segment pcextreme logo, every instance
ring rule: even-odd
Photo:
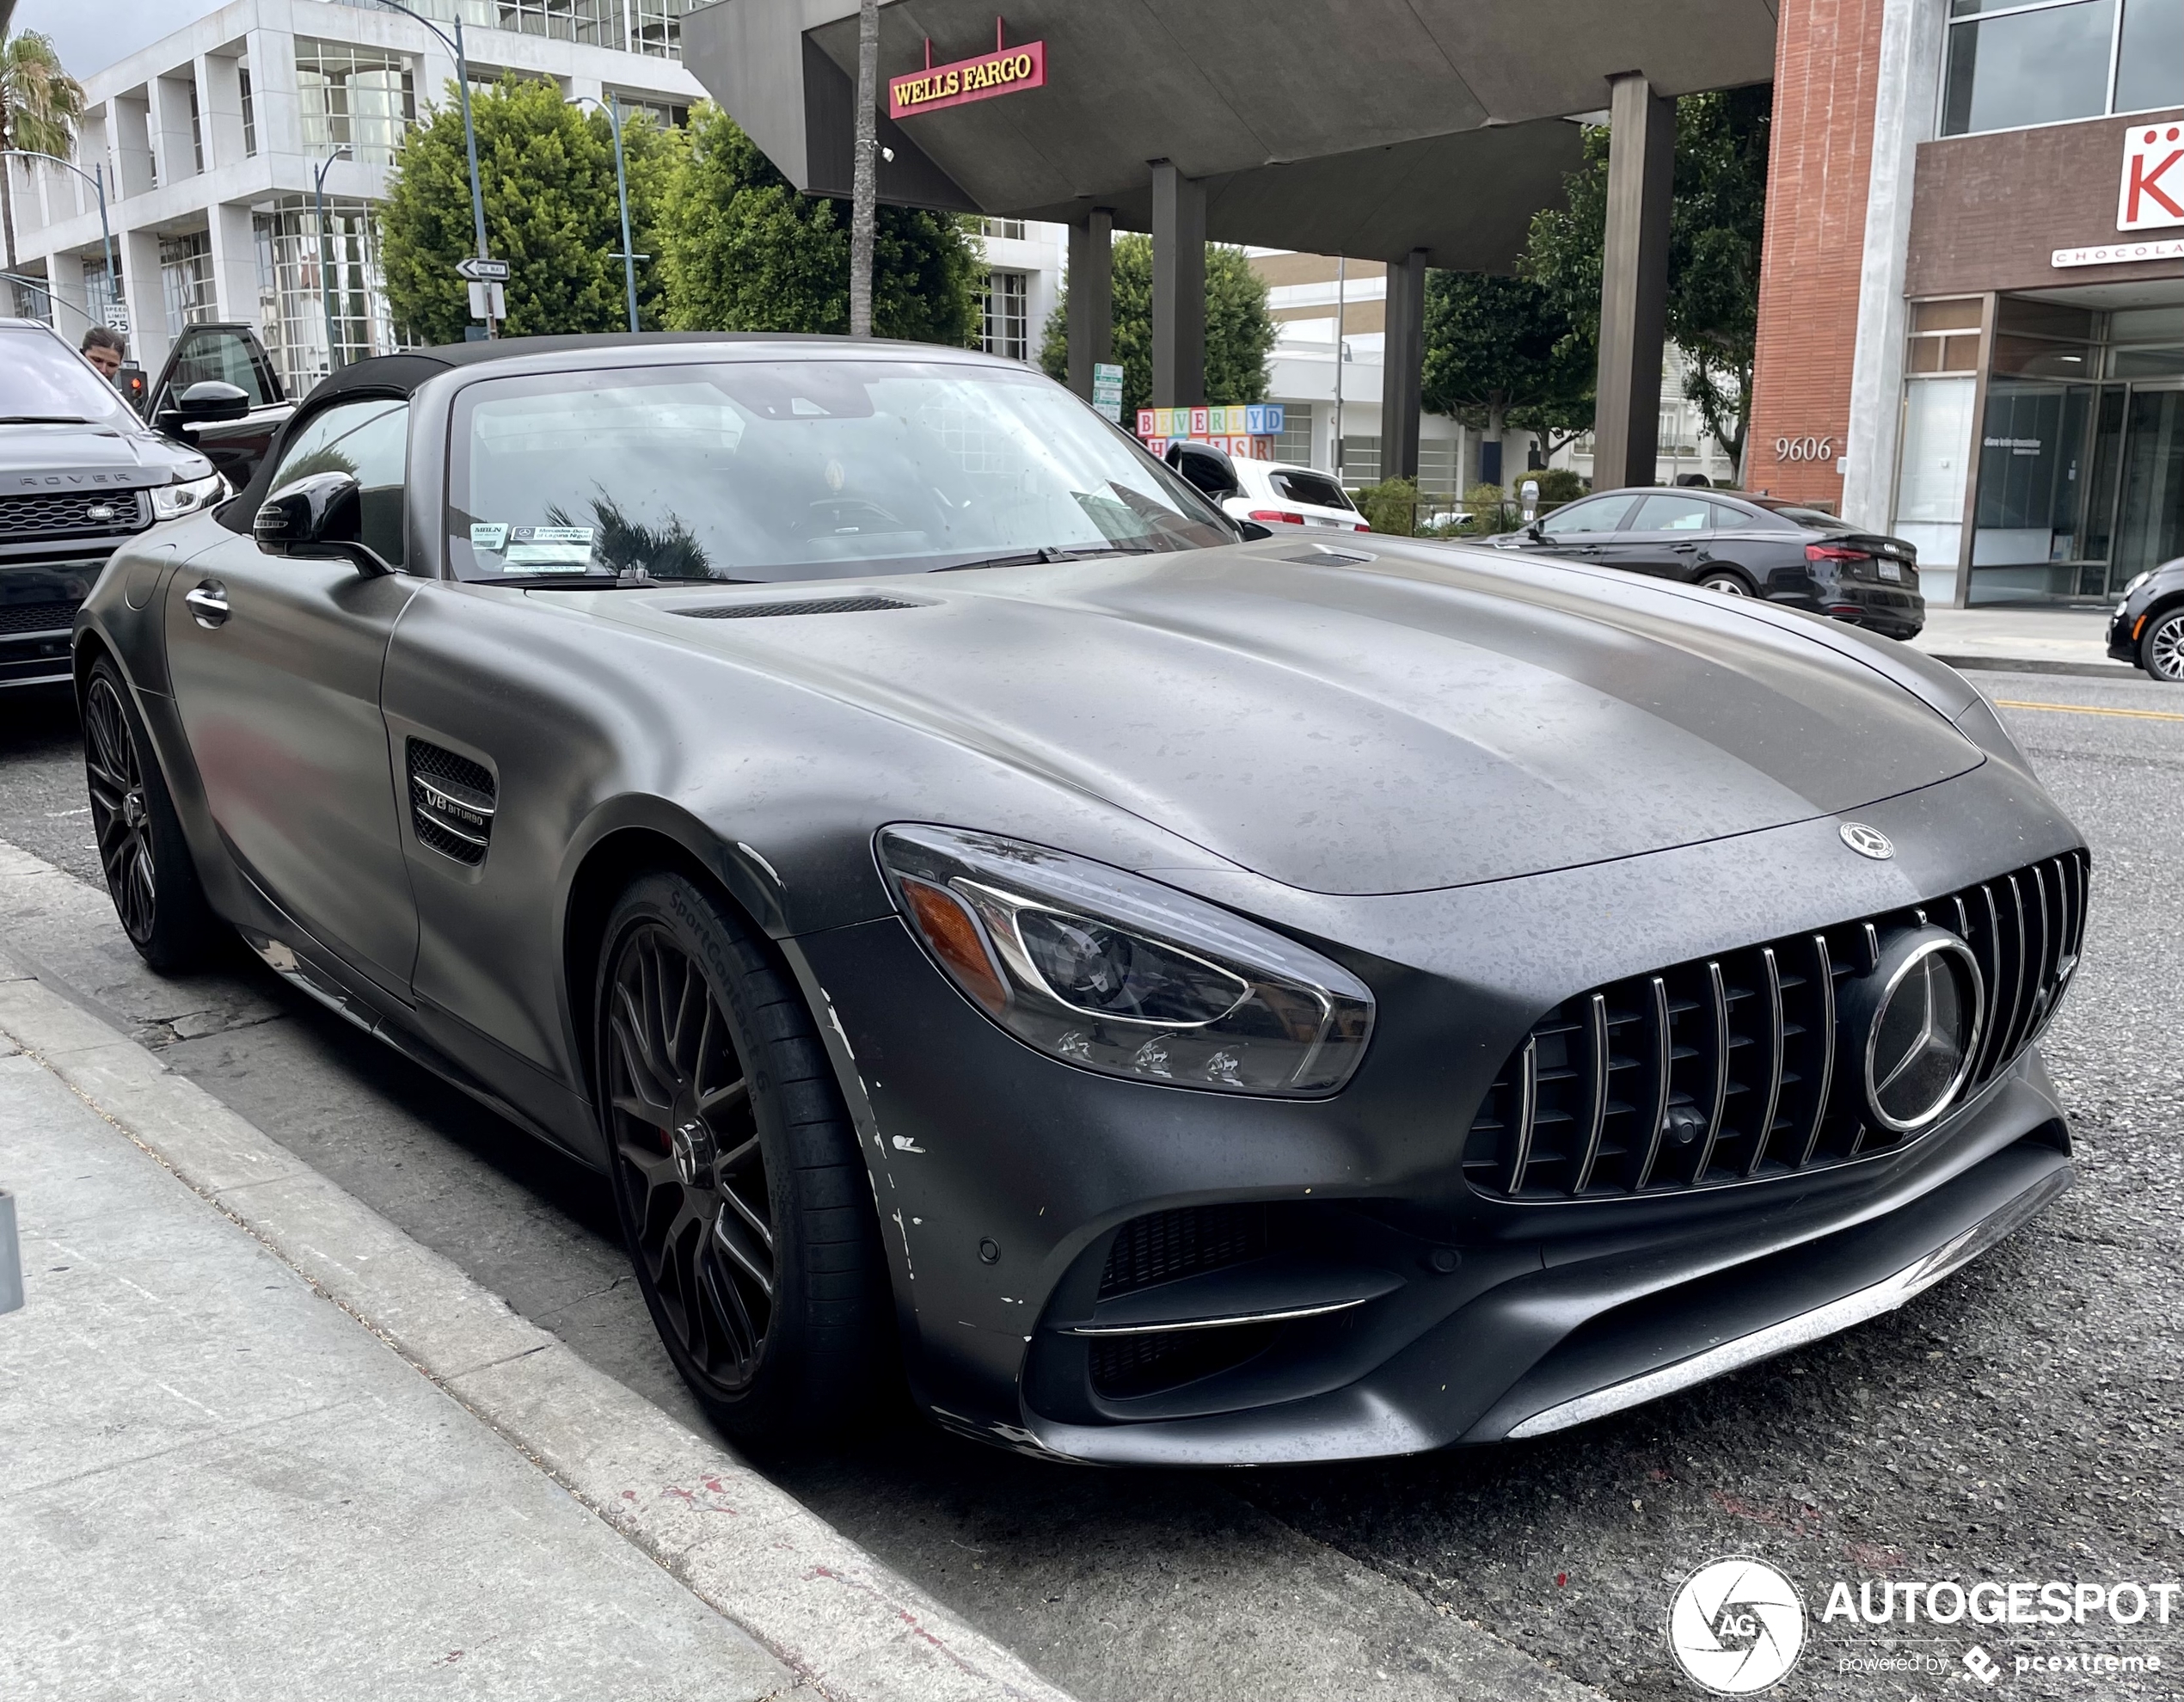
[[[1717,1694],[1739,1696],[1760,1693],[1780,1682],[1794,1668],[1806,1639],[1807,1615],[1801,1596],[1788,1578],[1767,1563],[1747,1557],[1728,1557],[1709,1563],[1688,1576],[1672,1598],[1667,1624],[1668,1645],[1682,1670],[1698,1685]]]

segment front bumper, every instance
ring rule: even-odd
[[[1829,1170],[1675,1193],[1541,1204],[1484,1198],[1460,1174],[1465,1132],[1494,1072],[1542,1013],[1580,987],[1809,927],[1900,908],[1997,874],[1992,858],[2060,854],[2077,838],[2022,774],[1997,763],[1858,814],[1898,842],[1897,859],[1873,863],[1844,852],[1831,818],[1621,863],[1437,893],[1351,900],[1296,895],[1285,912],[1257,878],[1171,870],[1167,878],[1316,939],[1355,942],[1343,955],[1382,999],[1371,1052],[1355,1081],[1325,1102],[1249,1099],[1095,1077],[1044,1058],[997,1030],[945,983],[892,918],[790,942],[825,1022],[870,1162],[917,1396],[938,1421],[965,1434],[1052,1456],[1109,1463],[1234,1464],[1366,1457],[1525,1435],[1657,1392],[1901,1300],[2052,1197],[2069,1179],[2068,1132],[2052,1087],[2030,1050],[1921,1140]],[[1240,1349],[1207,1354],[1184,1380],[1142,1379],[1133,1338],[1181,1340],[1183,1316],[1214,1320],[1196,1339]],[[1227,1265],[1193,1270],[1175,1250],[1210,1234],[1258,1237]],[[1150,1287],[1114,1286],[1121,1249],[1152,1275]]]
[[[12,557],[0,557],[0,689],[63,683],[71,679],[72,629],[76,615],[120,539],[45,559],[19,551]]]
[[[2107,632],[2107,654],[2113,659],[2126,662],[2137,667],[2140,662],[2138,642],[2143,616],[2134,616],[2126,605],[2117,609],[2112,616]]]

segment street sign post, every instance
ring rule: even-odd
[[[1120,424],[1121,412],[1123,368],[1120,364],[1094,363],[1091,400],[1095,409],[1114,422]]]
[[[504,286],[500,281],[472,281],[468,285],[470,315],[473,319],[498,321],[506,319]]]
[[[455,269],[458,276],[471,283],[504,283],[510,275],[509,263],[504,260],[490,258],[466,256],[456,263]]]

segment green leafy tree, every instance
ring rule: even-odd
[[[628,329],[616,170],[610,130],[604,114],[567,103],[554,83],[509,75],[490,90],[473,95],[472,106],[489,249],[510,264],[503,331],[511,335],[592,333]],[[381,261],[393,316],[412,335],[429,343],[460,341],[471,322],[467,288],[453,267],[475,249],[460,103],[451,85],[444,101],[402,140],[387,199],[377,209]],[[632,114],[623,122],[633,240],[638,253],[658,253],[660,210],[672,195],[681,167],[682,138]],[[638,264],[640,326],[657,329],[662,288],[657,263]]]
[[[68,158],[73,157],[76,131],[83,114],[85,97],[81,85],[64,70],[52,40],[41,33],[25,31],[8,40],[0,50],[0,145]],[[0,225],[5,229],[5,269],[13,273],[17,267],[12,187],[13,161],[0,163]]]
[[[1771,109],[1771,89],[1762,86],[1684,96],[1678,102],[1666,329],[1687,358],[1684,394],[1697,407],[1706,431],[1742,466],[1749,422]],[[1609,132],[1594,128],[1586,137],[1586,163],[1567,178],[1567,204],[1534,218],[1523,270],[1539,283],[1571,325],[1571,349],[1596,360],[1608,169]]]
[[[1209,243],[1206,251],[1206,396],[1209,402],[1224,406],[1263,401],[1267,386],[1267,361],[1275,342],[1275,326],[1267,306],[1267,289],[1241,249]],[[1152,240],[1146,234],[1126,233],[1114,238],[1112,260],[1113,359],[1123,366],[1122,405],[1125,423],[1132,421],[1137,410],[1152,404]],[[1043,370],[1056,379],[1066,379],[1068,292],[1065,287],[1043,330],[1040,359]]]
[[[1436,271],[1427,276],[1423,399],[1425,408],[1457,419],[1497,444],[1508,426],[1538,433],[1549,455],[1592,424],[1594,361],[1549,292],[1531,279]]]
[[[693,108],[688,151],[663,230],[662,264],[666,286],[665,323],[672,329],[841,334],[849,328],[850,206],[847,201],[797,192],[726,113],[707,102]],[[881,206],[877,211],[873,289],[874,335],[962,347],[976,343],[981,330],[985,266],[977,240],[961,220],[923,210]]]

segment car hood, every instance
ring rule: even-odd
[[[204,458],[192,451],[145,431],[97,425],[0,425],[0,495],[77,488],[131,488],[170,483],[179,470]]]
[[[1375,539],[1332,548],[1287,539],[1187,554],[863,581],[598,594],[598,611],[853,703],[1126,809],[1239,866],[1307,891],[1362,894],[1446,888],[1647,853],[1854,809],[1977,767],[1980,752],[1910,690],[1772,610],[1742,611],[1734,600],[1540,561]],[[678,610],[876,597],[913,605],[761,618],[690,618]]]

